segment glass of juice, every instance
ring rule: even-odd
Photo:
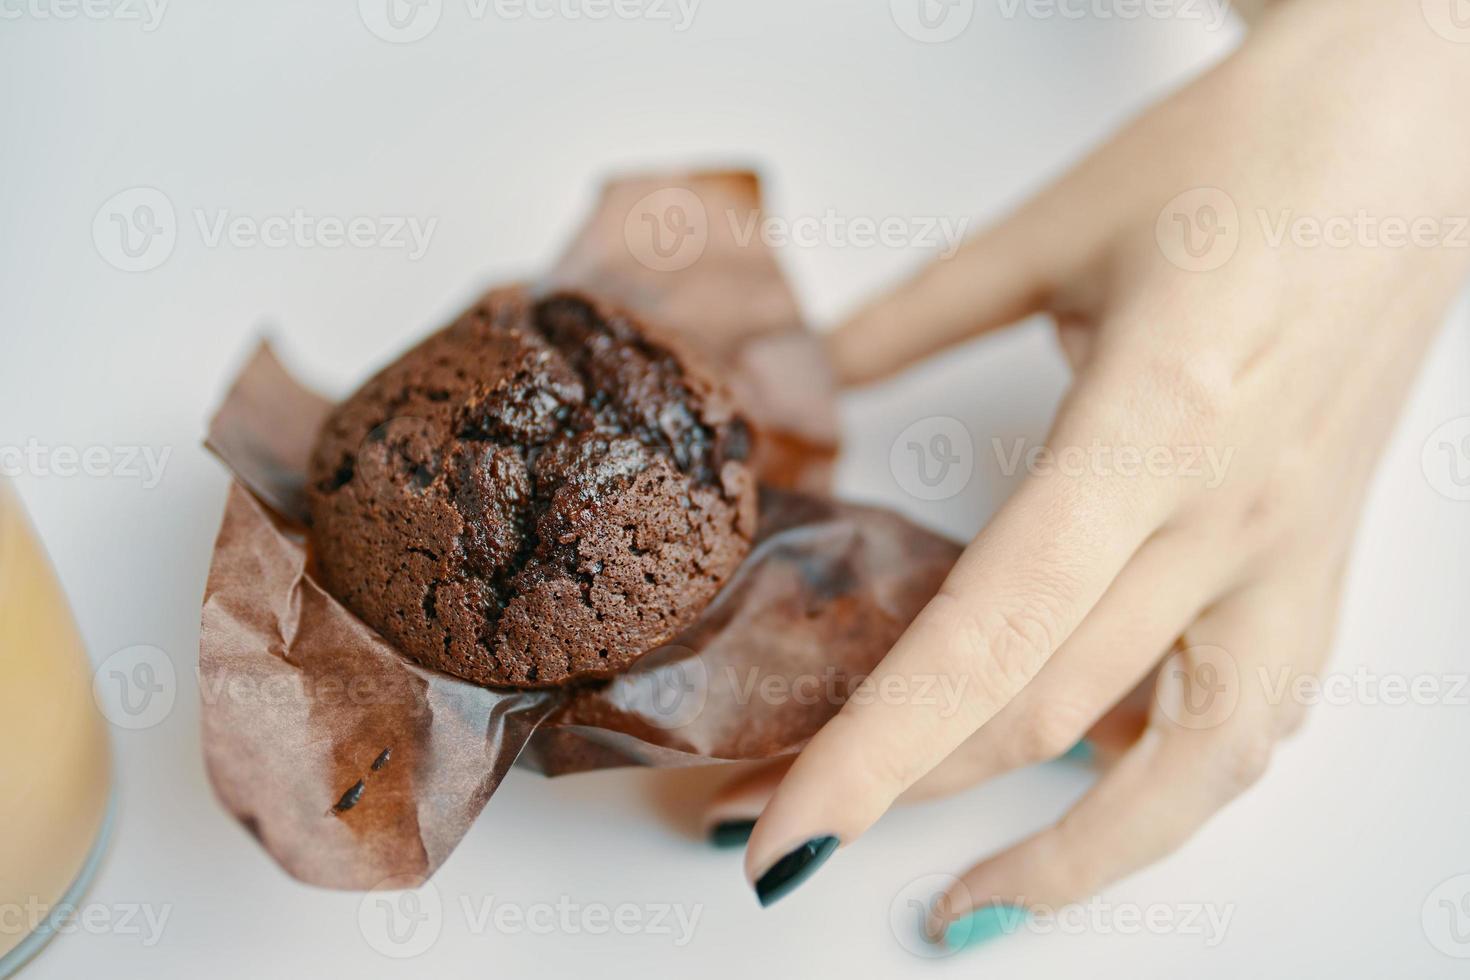
[[[12,974],[50,938],[81,897],[100,862],[110,820],[110,756],[106,723],[92,695],[92,671],[79,633],[55,575],[12,487],[0,478],[0,978]]]

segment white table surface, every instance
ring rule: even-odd
[[[116,838],[89,901],[114,912],[141,905],[168,917],[160,938],[116,930],[62,936],[25,975],[191,977],[442,975],[686,975],[1063,976],[1463,976],[1438,899],[1463,897],[1470,865],[1470,706],[1326,705],[1277,759],[1269,778],[1169,860],[1109,889],[1085,929],[1022,935],[936,963],[915,956],[889,922],[915,878],[955,870],[1053,818],[1088,785],[1086,770],[1058,764],[1013,775],[935,806],[897,811],[779,906],[761,911],[740,876],[738,853],[711,851],[692,834],[696,802],[723,773],[612,772],[554,781],[514,772],[434,882],[442,909],[433,945],[406,964],[382,955],[359,928],[359,897],[305,888],[284,876],[214,801],[201,764],[194,674],[199,599],[227,477],[198,446],[205,418],[260,330],[275,330],[294,366],[337,391],[451,314],[484,283],[538,271],[556,254],[608,169],[694,162],[754,162],[766,170],[773,210],[786,214],[995,216],[1081,153],[1120,120],[1238,43],[1239,28],[1196,21],[1003,16],[1012,6],[981,0],[964,32],[946,44],[919,43],[897,28],[886,4],[704,0],[687,31],[668,21],[477,16],[470,0],[442,0],[441,22],[417,43],[388,43],[367,30],[352,2],[170,3],[152,30],[109,0],[97,18],[60,19],[66,0],[34,0],[0,23],[0,445],[146,447],[171,453],[161,482],[26,472],[15,480],[67,587],[95,662],[138,643],[165,650],[181,679],[174,709],[153,728],[114,732],[120,809]],[[1356,552],[1333,668],[1452,679],[1467,670],[1470,505],[1439,494],[1421,469],[1421,449],[1440,423],[1470,414],[1470,331],[1462,308],[1437,343],[1382,464]],[[1006,491],[989,439],[1042,435],[1066,377],[1043,324],[1033,322],[845,403],[844,493],[889,504],[956,536],[973,532]],[[317,216],[402,215],[438,220],[426,255],[381,248],[208,247],[194,214],[260,217],[300,210]],[[808,312],[821,325],[927,256],[922,248],[783,248],[782,257]],[[964,419],[980,448],[970,491],[935,505],[906,496],[887,468],[889,444],[909,422],[936,414]],[[110,266],[92,238],[93,219],[113,194],[142,185],[164,192],[179,218],[174,252],[152,271],[129,273]],[[487,900],[517,908],[675,904],[698,919],[691,934],[475,926]],[[1107,914],[1155,907],[1227,910],[1225,936],[1131,934]]]

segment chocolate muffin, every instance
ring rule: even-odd
[[[672,345],[626,315],[569,292],[534,299],[518,288],[493,291],[451,325],[410,350],[333,411],[317,439],[308,485],[315,567],[330,592],[406,654],[427,666],[488,686],[543,687],[616,674],[690,624],[745,557],[755,529],[756,491],[748,466],[749,430],[726,392]]]

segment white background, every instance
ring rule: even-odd
[[[375,976],[406,969],[433,975],[643,975],[654,969],[704,977],[764,975],[980,975],[1451,976],[1464,969],[1427,939],[1420,913],[1439,882],[1470,870],[1470,708],[1363,705],[1321,708],[1255,791],[1228,809],[1177,856],[1106,891],[1112,907],[1207,904],[1233,915],[1223,942],[1209,948],[1201,935],[1127,935],[1102,925],[1075,934],[1021,935],[935,963],[916,958],[889,920],[914,878],[956,870],[1060,814],[1088,783],[1086,769],[1059,763],[1014,775],[939,805],[895,812],[785,902],[761,911],[741,878],[738,852],[712,852],[694,834],[698,799],[724,774],[605,773],[556,781],[514,773],[435,881],[445,911],[437,942],[408,966],[375,952],[359,928],[357,896],[312,890],[287,879],[213,801],[200,760],[194,669],[199,597],[227,479],[198,446],[206,417],[257,334],[270,329],[300,372],[339,392],[495,280],[532,274],[552,260],[610,168],[750,161],[766,171],[773,210],[785,214],[997,216],[1142,106],[1235,45],[1240,28],[1193,21],[1006,17],[988,0],[954,41],[922,44],[899,30],[885,3],[703,0],[685,32],[668,21],[472,16],[465,0],[445,0],[437,28],[416,44],[390,44],[368,31],[353,1],[174,2],[151,32],[136,20],[41,17],[65,8],[8,1],[0,9],[0,445],[168,447],[163,483],[26,473],[15,480],[68,589],[94,660],[139,643],[166,650],[183,681],[173,713],[146,731],[114,731],[120,802],[118,833],[91,900],[113,909],[143,902],[171,916],[156,946],[128,934],[70,935],[51,945],[28,976]],[[1041,437],[1066,378],[1045,327],[1036,322],[847,402],[843,492],[887,503],[957,536],[972,533],[1005,492],[990,438]],[[1381,469],[1357,549],[1334,667],[1411,675],[1466,671],[1470,506],[1439,495],[1421,471],[1421,447],[1440,422],[1470,414],[1470,336],[1462,309],[1435,347]],[[438,219],[429,251],[414,263],[401,250],[205,247],[195,209],[262,217],[296,210],[339,217],[394,214]],[[674,902],[700,914],[692,941],[677,949],[671,935],[473,933],[460,900],[530,905],[562,899],[584,906]],[[813,321],[823,324],[926,258],[924,249],[785,248],[781,256]],[[914,419],[941,414],[963,419],[976,440],[976,472],[966,494],[924,505],[899,489],[886,463],[893,437]],[[178,213],[178,244],[159,268],[131,274],[108,265],[92,238],[93,216],[116,193],[139,185],[162,190]]]

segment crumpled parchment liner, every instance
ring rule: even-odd
[[[786,422],[767,411],[757,422],[762,432],[776,431],[781,450],[757,459],[763,481],[760,534],[751,555],[692,628],[612,681],[576,688],[528,691],[486,689],[419,666],[402,656],[320,587],[312,576],[302,497],[307,456],[329,403],[293,379],[264,345],[240,374],[210,427],[208,445],[235,473],[204,594],[200,658],[204,753],[217,795],[288,873],[308,883],[354,890],[427,879],[456,846],[515,760],[551,775],[622,765],[671,766],[772,758],[797,751],[832,714],[937,588],[959,548],[891,514],[777,486],[823,487],[834,444],[822,442],[822,419]],[[607,219],[606,208],[627,210],[647,180],[610,184],[601,207],[548,283],[594,289],[655,319],[663,329],[719,331],[719,342],[703,342],[705,358],[742,382],[737,388],[747,399],[766,387],[804,383],[787,375],[804,357],[770,358],[755,350],[818,351],[794,312],[755,318],[742,345],[736,305],[702,317],[692,283],[733,303],[732,280],[767,314],[782,309],[790,293],[768,253],[762,263],[745,251],[761,245],[711,244],[690,268],[662,273],[671,301],[661,301],[657,279],[613,276],[629,249],[621,223]],[[678,186],[699,191],[708,209],[759,206],[754,178],[721,174],[680,178]],[[783,403],[789,410],[816,394],[831,415],[831,389],[824,370]]]

